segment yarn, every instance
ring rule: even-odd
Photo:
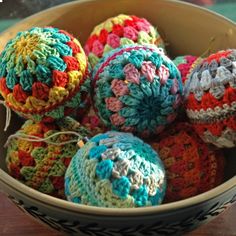
[[[107,131],[106,127],[104,127],[104,126],[97,115],[96,114],[92,106],[91,106],[88,113],[86,115],[82,116],[82,118],[83,119],[79,120],[81,124],[89,130],[92,136],[95,136],[97,134],[102,133],[106,131]]]
[[[78,138],[82,139],[90,133],[78,123],[70,117],[66,117],[58,123],[49,123],[35,122],[31,120],[27,120],[23,125],[20,130],[13,135],[9,137],[8,141],[6,144],[8,148],[7,153],[6,162],[10,175],[19,180],[28,186],[47,194],[64,199],[65,198],[64,191],[64,178],[65,172],[72,158],[76,153],[79,147],[75,144],[78,142]]]
[[[92,83],[93,95],[92,94],[95,110],[99,117],[106,127],[109,128],[126,132],[132,132],[145,137],[154,134],[160,133],[166,125],[170,123],[175,119],[177,111],[180,106],[182,98],[182,85],[180,73],[172,61],[165,55],[161,49],[150,45],[129,45],[114,50],[107,54],[96,66],[93,71],[93,79]]]
[[[220,51],[203,60],[192,72],[185,86],[186,112],[196,131],[205,142],[213,144],[220,148],[223,147],[230,148],[236,146],[236,79],[236,49],[229,49],[224,51]]]
[[[190,55],[186,55],[184,56],[180,56],[176,57],[173,61],[175,65],[176,65],[179,70],[180,71],[183,84],[185,84],[186,81],[188,76],[191,72],[194,67],[199,62],[201,58],[199,58],[195,56]]]
[[[99,60],[101,58],[108,52],[123,45],[132,44],[136,43],[139,44],[147,44],[145,43],[153,44],[164,49],[164,43],[161,37],[157,31],[146,19],[137,17],[138,16],[120,14],[120,15],[110,18],[109,18],[95,27],[87,40],[84,48],[91,66],[94,67]]]
[[[86,56],[79,42],[73,36],[62,30],[56,28],[48,27],[43,28],[35,27],[27,31],[19,32],[16,37],[9,41],[0,55],[0,92],[6,101],[6,105],[23,117],[32,119],[36,121],[52,121],[63,117],[72,113],[80,108],[86,107],[88,97],[89,87],[88,68]]]
[[[222,183],[224,175],[224,156],[220,150],[215,150],[207,145],[201,140],[188,123],[178,123],[170,126],[166,132],[164,132],[155,140],[150,141],[149,144],[158,152],[166,170],[167,183],[167,188],[165,198],[165,202],[169,202],[181,200],[207,191]]]
[[[100,134],[95,136],[86,143],[77,153],[73,158],[66,172],[65,179],[65,193],[68,200],[76,203],[104,207],[115,207],[119,208],[134,207],[139,207],[153,205],[157,205],[162,202],[165,192],[166,187],[165,172],[162,164],[156,152],[147,144],[140,139],[128,133],[123,133],[111,131],[106,133]]]

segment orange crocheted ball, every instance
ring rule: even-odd
[[[168,131],[161,134],[157,140],[148,143],[157,151],[165,166],[167,177],[167,190],[165,200],[166,202],[170,202],[184,199],[202,193],[211,189],[218,185],[222,182],[224,174],[224,157],[221,151],[213,149],[203,142],[197,135],[189,124],[185,123],[178,123],[171,126]]]

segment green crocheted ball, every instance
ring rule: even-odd
[[[42,28],[36,27],[26,31],[20,32],[12,39],[6,45],[0,56],[0,93],[4,98],[7,106],[16,112],[21,116],[38,121],[53,121],[61,118],[67,115],[76,115],[79,109],[85,109],[87,104],[90,86],[87,58],[78,40],[68,33],[62,30],[56,28],[48,27]]]
[[[19,180],[28,186],[47,194],[61,198],[65,198],[64,193],[64,178],[65,172],[72,158],[76,153],[79,147],[77,146],[76,141],[79,138],[73,134],[65,133],[72,130],[82,137],[88,136],[87,130],[82,127],[76,121],[69,117],[66,118],[57,123],[46,124],[41,122],[37,123],[31,120],[27,120],[21,128],[9,141],[7,153],[6,162],[10,175]],[[62,133],[57,135],[58,132],[66,132]],[[65,145],[56,145],[63,143]],[[37,141],[33,142],[37,137]]]
[[[113,50],[108,54],[94,67],[92,85],[94,106],[102,122],[109,128],[121,131],[134,133],[146,137],[151,135],[160,133],[166,126],[174,120],[181,104],[183,91],[181,77],[179,71],[172,61],[164,54],[162,49],[151,45],[130,45]]]
[[[162,202],[166,188],[166,183],[164,167],[157,153],[147,144],[140,139],[128,133],[115,132],[111,131],[106,133],[97,135],[87,142],[77,153],[73,158],[67,170],[65,177],[65,193],[69,201],[89,205],[104,207],[116,207],[120,208],[149,206],[153,205],[157,205]]]

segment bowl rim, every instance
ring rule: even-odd
[[[75,213],[90,215],[108,216],[119,217],[130,216],[135,217],[135,216],[159,214],[168,212],[173,210],[177,210],[200,204],[204,202],[208,201],[221,195],[233,189],[236,185],[236,176],[231,178],[220,185],[208,191],[198,195],[182,200],[164,204],[156,206],[136,208],[110,208],[90,206],[79,204],[77,204],[53,197],[33,189],[23,184],[9,175],[4,171],[0,167],[0,183],[23,195],[37,202],[53,207],[63,210],[69,211]],[[1,32],[0,36],[6,33],[17,26],[29,21],[36,16],[40,16],[40,15],[53,10],[62,8],[66,6],[81,4],[91,2],[96,2],[99,0],[79,0],[58,5],[39,12],[28,17],[20,21],[2,32]],[[236,28],[236,24],[231,20],[223,16],[208,9],[189,3],[183,2],[176,0],[158,0],[162,2],[166,2],[182,6],[185,5],[186,7],[198,9],[201,12],[207,13],[224,22],[226,22],[232,26],[232,27]]]
[[[0,168],[0,182],[9,187],[13,190],[29,198],[34,201],[39,202],[45,205],[53,207],[59,209],[69,211],[75,213],[90,215],[121,217],[136,216],[140,216],[158,214],[165,213],[170,211],[174,211],[190,207],[206,202],[219,196],[235,188],[236,184],[236,176],[235,176],[218,186],[210,190],[192,197],[182,200],[169,203],[165,203],[157,206],[152,206],[136,208],[111,208],[91,206],[80,204],[75,203],[60,199],[40,192],[27,186],[15,179],[9,175],[4,171]]]

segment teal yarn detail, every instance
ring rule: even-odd
[[[133,64],[136,68],[140,69],[142,64],[144,60],[144,54],[139,51],[132,51],[130,54],[130,55],[128,59],[131,64]]]
[[[107,150],[107,147],[105,145],[101,145],[101,146],[94,147],[90,150],[89,155],[89,156],[91,159],[96,158],[98,158],[96,159],[100,158],[102,153]]]
[[[114,180],[112,184],[112,189],[113,193],[120,197],[121,199],[125,199],[128,195],[130,191],[130,184],[131,186],[129,179],[127,177],[123,176],[121,178],[117,179]]]
[[[37,65],[36,69],[35,73],[36,71],[36,74],[38,81],[42,82],[48,85],[50,85],[52,80],[52,74],[50,69],[45,66],[41,65]]]
[[[113,163],[111,160],[105,160],[101,162],[97,165],[96,170],[96,175],[101,179],[109,179],[111,176],[112,175]]]
[[[9,71],[6,77],[6,84],[8,88],[13,89],[15,85],[19,83],[19,80],[16,74],[14,69],[13,69],[9,70]]]
[[[54,46],[55,50],[56,48],[57,50],[60,54],[62,56],[72,56],[72,49],[68,46],[66,44],[60,43],[56,43]]]
[[[105,207],[116,207],[120,208],[129,207],[140,207],[161,204],[165,194],[166,186],[166,177],[164,167],[157,153],[151,147],[140,139],[134,136],[130,133],[125,133],[110,131],[109,132],[95,136],[86,143],[77,153],[73,158],[66,172],[65,179],[65,193],[69,201],[75,202],[74,198],[79,198],[82,204]]]
[[[31,91],[34,80],[33,76],[32,75],[28,70],[25,70],[21,72],[20,81],[19,81],[24,91]]]
[[[143,137],[148,137],[162,132],[164,128],[174,121],[180,108],[183,95],[183,89],[181,77],[179,70],[169,58],[164,54],[163,50],[152,45],[127,45],[111,51],[96,64],[92,76],[92,80],[93,99],[94,105],[102,122],[110,129],[127,132],[132,132]]]
[[[132,196],[133,196],[135,200],[135,204],[140,207],[143,206],[145,206],[147,202],[148,198],[148,194],[147,190],[145,186],[141,186],[138,190],[134,190],[132,194]],[[152,204],[155,203],[151,201],[152,205],[159,205],[157,204]]]
[[[60,58],[55,56],[49,56],[47,59],[47,65],[53,70],[65,71],[66,67],[67,67],[66,63],[63,61],[64,60]]]

